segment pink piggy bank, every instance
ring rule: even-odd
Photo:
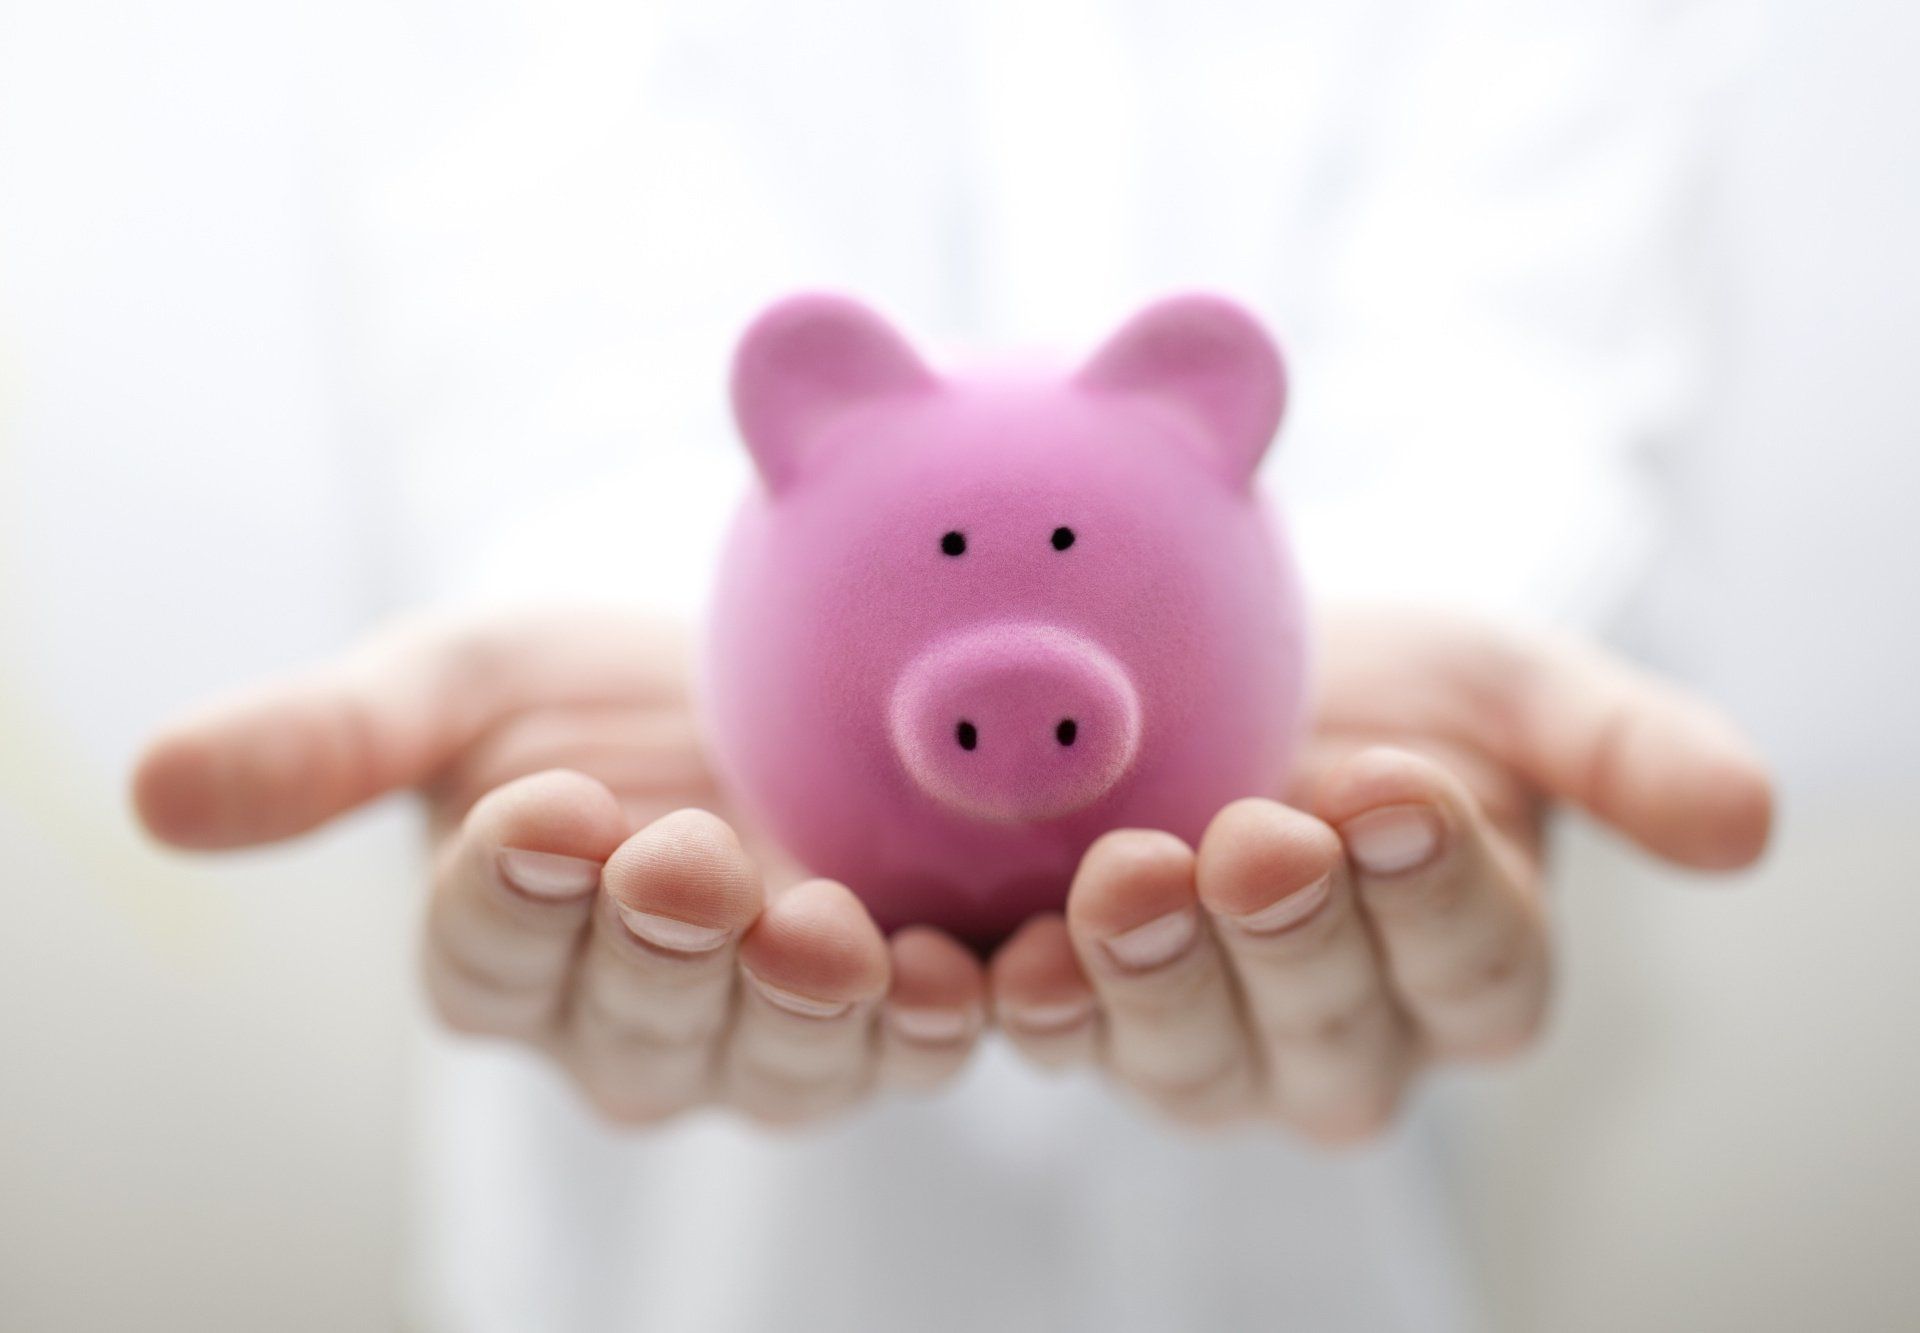
[[[1305,659],[1305,603],[1280,529],[1254,487],[1254,471],[1280,423],[1286,384],[1277,348],[1252,316],[1219,297],[1176,296],[1139,313],[1078,370],[939,375],[880,317],[846,298],[803,294],[774,305],[748,329],[738,349],[731,388],[738,422],[760,477],[733,524],[719,571],[705,660],[706,709],[719,770],[729,790],[806,868],[850,886],[884,929],[925,921],[984,948],[1036,912],[1060,908],[1081,853],[1103,832],[1124,826],[1165,829],[1192,841],[1226,802],[1279,789],[1302,728]]]

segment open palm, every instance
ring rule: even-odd
[[[809,1118],[850,1105],[880,1087],[931,1087],[959,1070],[991,1011],[1019,1047],[1044,1064],[1092,1061],[1180,1120],[1271,1117],[1328,1141],[1363,1136],[1387,1122],[1412,1072],[1429,1059],[1507,1054],[1532,1038],[1545,1005],[1548,947],[1539,891],[1541,820],[1556,801],[1575,802],[1667,858],[1702,867],[1736,867],[1759,854],[1770,814],[1765,774],[1737,735],[1694,701],[1584,648],[1449,618],[1386,612],[1330,614],[1321,626],[1320,705],[1293,790],[1228,806],[1193,849],[1165,833],[1117,831],[1088,851],[1063,914],[1033,919],[985,966],[944,934],[914,927],[885,940],[852,893],[802,873],[727,809],[707,764],[688,696],[685,643],[671,627],[624,612],[581,611],[410,625],[316,672],[187,720],[153,742],[136,775],[136,803],[156,835],[187,848],[234,847],[291,836],[395,789],[425,796],[436,854],[424,936],[424,974],[438,1013],[455,1029],[529,1042],[549,1052],[611,1118],[647,1124],[698,1104],[726,1103],[773,1122]]]

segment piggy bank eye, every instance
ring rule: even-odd
[[[1065,551],[1073,545],[1076,539],[1074,531],[1068,527],[1062,526],[1054,529],[1051,535],[1051,546],[1058,551]]]
[[[956,557],[961,555],[965,552],[967,544],[964,535],[956,529],[944,534],[941,540],[940,546],[943,553],[950,557]]]

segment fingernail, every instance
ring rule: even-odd
[[[1062,1031],[1080,1024],[1093,1015],[1094,1003],[1091,996],[1052,1003],[1022,1006],[1011,1009],[1009,1015],[1018,1027],[1031,1032],[1044,1033]]]
[[[590,860],[557,854],[505,847],[499,854],[498,864],[501,875],[512,887],[534,898],[557,901],[577,898],[591,892],[600,882],[601,864]]]
[[[889,1025],[901,1035],[911,1040],[933,1043],[957,1041],[967,1034],[971,1025],[971,1016],[964,1010],[948,1009],[896,1007],[890,1005],[885,1014]]]
[[[1304,920],[1321,906],[1331,894],[1331,874],[1292,892],[1261,910],[1233,919],[1240,929],[1255,934],[1277,933]]]
[[[828,1001],[806,996],[768,984],[751,972],[746,972],[747,978],[757,991],[772,1004],[789,1012],[809,1018],[822,1019],[837,1017],[852,1009],[851,1001]]]
[[[1145,970],[1169,962],[1187,949],[1197,934],[1197,916],[1192,910],[1183,908],[1105,940],[1105,947],[1120,964],[1130,969]]]
[[[1440,830],[1436,817],[1425,807],[1407,805],[1374,810],[1346,822],[1341,829],[1351,855],[1364,872],[1378,876],[1400,874],[1417,868],[1432,860],[1440,848]]]
[[[683,953],[702,953],[711,951],[726,942],[731,933],[727,928],[703,926],[668,917],[619,906],[619,913],[627,928],[643,940],[665,950]]]

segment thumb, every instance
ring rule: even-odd
[[[1544,636],[1507,642],[1496,655],[1504,661],[1495,675],[1495,755],[1554,796],[1577,804],[1654,852],[1679,863],[1706,869],[1734,869],[1754,862],[1765,848],[1773,815],[1773,795],[1767,767],[1745,735],[1714,707],[1674,686],[1577,641]]]
[[[131,796],[141,820],[156,837],[177,846],[201,849],[231,848],[289,838],[389,792],[428,784],[501,719],[539,703],[557,705],[678,692],[682,682],[667,666],[660,627],[603,612],[412,623],[381,634],[346,656],[306,674],[215,705],[164,729],[136,763]]]

